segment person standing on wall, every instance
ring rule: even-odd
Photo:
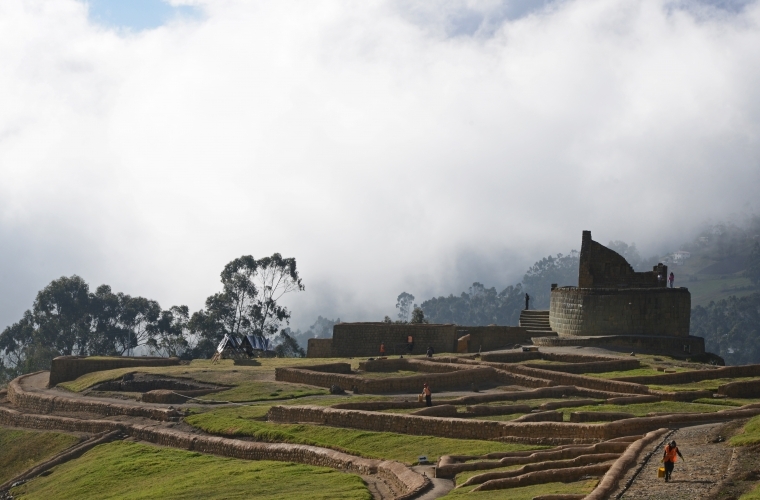
[[[663,461],[665,469],[665,480],[666,482],[670,481],[671,477],[677,457],[681,457],[681,459],[685,460],[677,446],[675,441],[673,440],[666,446],[664,452]]]
[[[410,333],[407,338],[407,349],[409,354],[411,355],[414,347],[414,339],[412,335]]]
[[[384,342],[381,342],[380,347],[380,357],[385,357],[386,355],[385,347]]]
[[[529,308],[529,303],[530,297],[528,293],[525,293],[525,310],[528,310]]]
[[[432,406],[432,393],[427,382],[425,382],[423,386],[423,393],[425,397],[426,405],[428,407]]]
[[[674,274],[672,271],[669,275],[668,280],[670,289],[671,288],[673,288],[674,278]]]

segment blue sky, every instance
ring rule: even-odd
[[[89,7],[89,14],[92,21],[105,26],[139,31],[158,27],[177,17],[196,17],[200,15],[199,10],[192,6],[174,6],[162,0],[85,0]]]

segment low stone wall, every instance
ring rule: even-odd
[[[291,462],[331,468],[362,475],[377,474],[393,484],[402,494],[396,500],[404,500],[412,498],[420,493],[430,485],[430,480],[398,462],[360,458],[333,450],[312,446],[281,443],[265,443],[245,441],[212,436],[204,436],[170,429],[102,420],[80,420],[66,417],[26,414],[10,409],[0,407],[0,424],[11,426],[37,429],[95,433],[115,431],[121,431],[137,439],[165,446],[232,458],[248,460],[269,460]]]
[[[52,360],[48,386],[53,387],[59,383],[76,379],[82,375],[93,372],[121,368],[136,367],[174,366],[179,364],[179,358],[143,357],[106,357],[62,356]]]
[[[15,406],[36,413],[48,414],[53,412],[84,413],[89,413],[107,416],[125,415],[137,417],[147,417],[155,420],[166,421],[177,419],[181,415],[175,410],[137,406],[114,403],[110,403],[82,398],[71,398],[24,391],[20,383],[23,379],[40,373],[36,372],[19,377],[10,382],[8,388],[7,399]]]
[[[337,363],[331,363],[314,365],[310,365],[304,368],[314,371],[326,373],[352,374],[351,365],[348,363],[339,362]]]
[[[543,359],[543,353],[536,351],[530,351],[526,352],[520,351],[499,351],[495,352],[484,353],[480,356],[482,361],[503,363],[517,363],[523,361]]]
[[[507,326],[457,326],[457,336],[461,337],[465,335],[469,335],[468,352],[473,353],[509,348],[516,344],[530,343],[530,334],[527,328],[523,327]]]
[[[422,389],[424,382],[428,383],[433,391],[463,388],[468,387],[473,384],[479,385],[495,380],[496,376],[495,371],[488,367],[476,367],[443,373],[431,373],[401,377],[392,377],[377,379],[365,378],[361,376],[319,372],[304,368],[283,367],[275,369],[275,380],[280,381],[326,387],[337,385],[344,389],[349,389],[359,393],[376,394],[395,392],[419,393]]]
[[[640,362],[636,359],[619,359],[621,360],[600,361],[576,363],[548,364],[537,364],[526,363],[524,366],[546,370],[573,374],[596,373],[602,373],[616,371],[625,371],[640,368]]]
[[[760,414],[760,404],[711,413],[699,414],[672,414],[659,416],[630,418],[602,424],[563,422],[506,422],[435,417],[338,409],[313,406],[274,406],[269,410],[268,419],[274,422],[307,423],[382,432],[447,437],[456,436],[461,439],[495,440],[536,444],[557,444],[584,443],[627,436],[644,434],[654,429],[665,427],[678,427],[753,417]]]
[[[577,346],[611,348],[623,349],[638,352],[647,352],[672,355],[678,357],[697,357],[705,355],[704,338],[692,336],[625,335],[606,335],[602,336],[532,337],[534,345],[545,347],[558,347]]]
[[[723,385],[718,388],[718,393],[729,397],[740,398],[753,398],[760,397],[760,380],[755,380],[753,381],[746,381],[734,382]]]
[[[646,386],[638,384],[605,379],[600,379],[578,375],[552,371],[547,369],[540,369],[519,365],[499,363],[482,363],[489,366],[510,372],[542,379],[550,380],[561,385],[573,385],[591,389],[621,393],[636,394],[646,394],[650,391]]]
[[[603,421],[607,422],[621,420],[636,417],[632,414],[623,412],[598,412],[583,411],[579,412],[571,412],[570,417],[570,422],[599,422]]]
[[[435,352],[456,352],[457,331],[458,327],[452,324],[399,324],[378,322],[374,323],[365,322],[361,323],[339,323],[333,326],[332,346],[331,351],[334,357],[372,357],[378,355],[381,343],[385,344],[386,352],[390,355],[407,354],[406,346],[407,338],[410,334],[414,340],[414,347],[413,354],[421,354],[426,352],[428,346],[432,346]]]
[[[754,377],[760,377],[760,364],[749,365],[731,366],[718,368],[647,376],[623,377],[616,378],[615,380],[642,384],[673,385],[725,378]]]

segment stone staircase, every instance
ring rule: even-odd
[[[549,310],[523,310],[520,315],[519,322],[519,326],[527,328],[529,333],[532,337],[549,336],[556,336],[557,334],[551,330],[549,319]]]

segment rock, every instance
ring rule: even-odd
[[[345,394],[345,391],[339,386],[335,384],[333,384],[330,388],[330,393],[338,395],[339,394]]]

